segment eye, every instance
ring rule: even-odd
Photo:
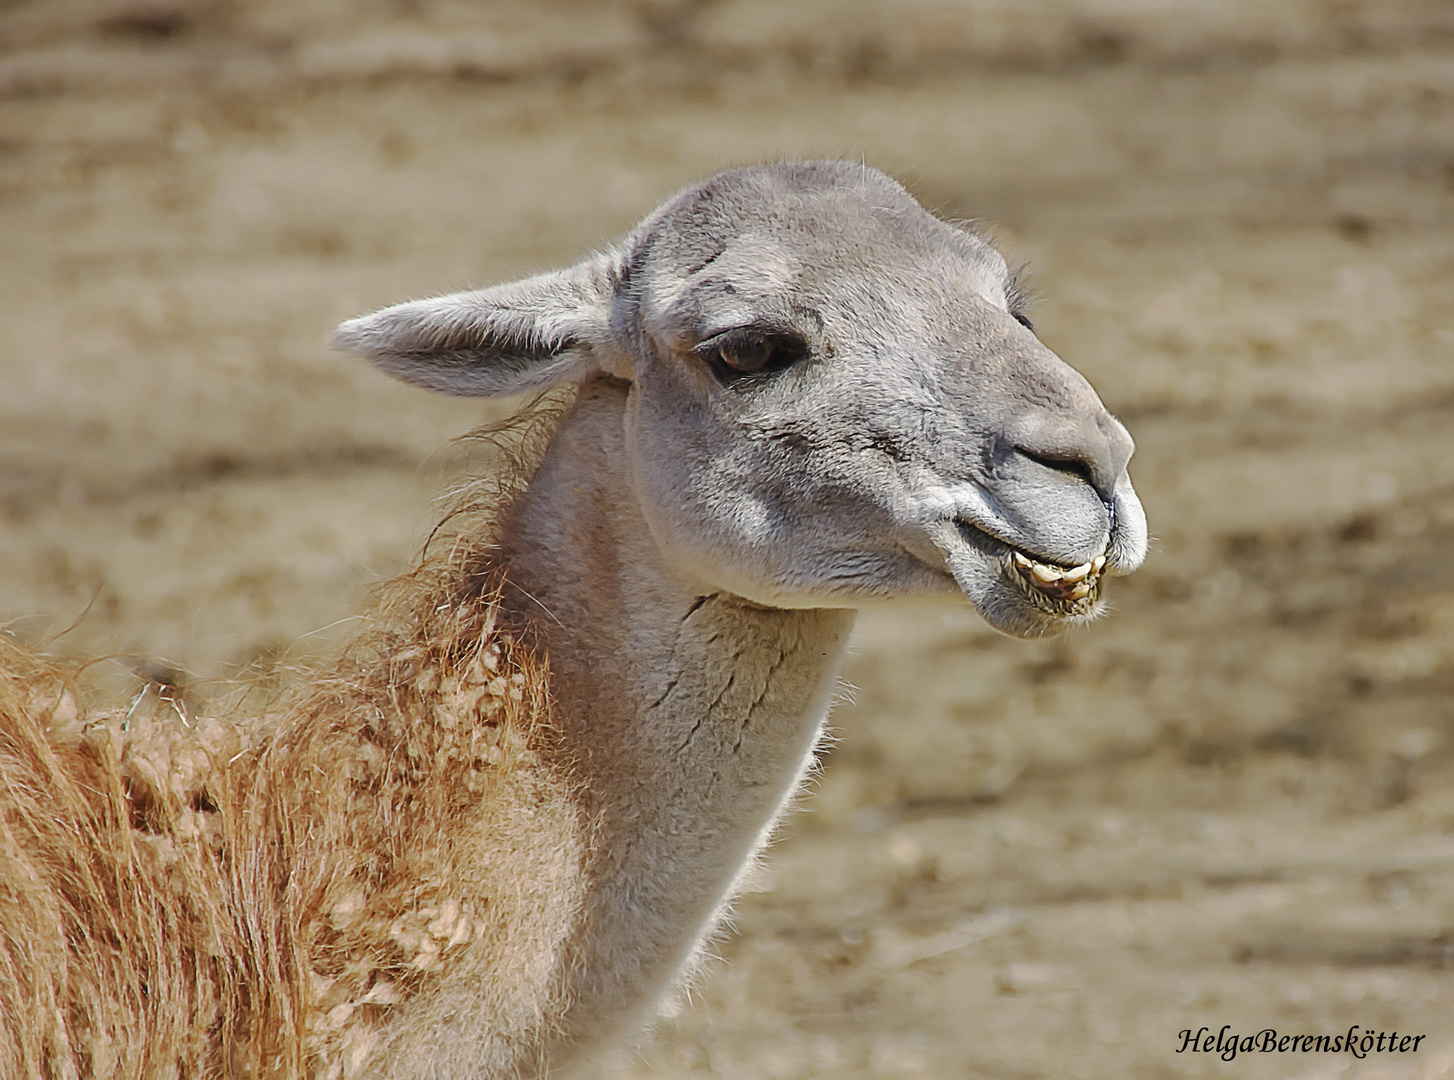
[[[1033,332],[1034,328],[1032,321],[1026,315],[1021,312],[1016,311],[1011,313],[1014,319],[1027,329]]]
[[[716,356],[723,366],[738,374],[750,374],[759,373],[772,366],[777,350],[775,341],[764,339],[732,343],[724,343],[716,349]]]
[[[756,327],[744,327],[719,334],[697,345],[694,351],[710,365],[720,380],[729,381],[739,377],[772,373],[786,368],[807,354],[806,342],[796,334]]]

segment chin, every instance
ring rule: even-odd
[[[1010,636],[1026,639],[1048,638],[1058,635],[1072,627],[1088,624],[1105,614],[1106,605],[1103,599],[1077,602],[1071,610],[1048,610],[1020,595],[1013,586],[1003,586],[990,591],[988,595],[965,594],[972,605],[991,627]]]

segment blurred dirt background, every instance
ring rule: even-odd
[[[965,608],[894,609],[864,616],[819,790],[774,850],[708,977],[682,1012],[586,1073],[594,1078],[1454,1077],[1454,5],[1445,0],[645,1],[551,0],[0,0],[0,616],[24,640],[118,658],[97,671],[120,694],[148,678],[247,677],[329,645],[373,582],[402,566],[427,530],[434,498],[467,463],[450,442],[494,407],[428,397],[327,350],[332,325],[378,305],[550,268],[618,235],[671,191],[726,165],[805,155],[862,158],[894,173],[941,214],[982,219],[1033,272],[1041,337],[1089,377],[1139,440],[1133,471],[1158,541],[1144,570],[1114,590],[1115,615],[1084,633],[1037,645],[997,638]],[[1176,1052],[1181,1028],[1336,1033],[1351,1025],[1427,1035],[1417,1056],[1251,1055],[1231,1062]]]

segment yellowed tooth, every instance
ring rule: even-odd
[[[1031,562],[1028,558],[1018,551],[1014,551],[1013,554],[1014,560],[1019,566],[1024,567],[1030,566]]]
[[[1063,580],[1071,583],[1082,581],[1091,573],[1092,567],[1091,563],[1085,563],[1067,571],[1064,571],[1062,575]]]
[[[1091,564],[1092,572],[1098,575],[1101,573],[1106,563],[1106,557],[1102,555],[1095,558]]]
[[[1050,583],[1060,580],[1062,575],[1057,569],[1037,562],[1031,565],[1031,572],[1035,578],[1044,583]]]
[[[1069,597],[1075,600],[1080,600],[1085,598],[1091,593],[1091,584],[1082,581],[1070,590]]]

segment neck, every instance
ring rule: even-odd
[[[585,862],[584,906],[562,962],[574,971],[563,1034],[568,1042],[604,1034],[647,1006],[663,991],[711,931],[810,763],[854,613],[843,610],[784,610],[759,607],[668,570],[633,496],[626,442],[627,386],[603,380],[587,387],[555,436],[530,487],[517,504],[502,544],[509,590],[505,605],[536,628],[549,660],[562,764],[573,774],[592,841]]]

